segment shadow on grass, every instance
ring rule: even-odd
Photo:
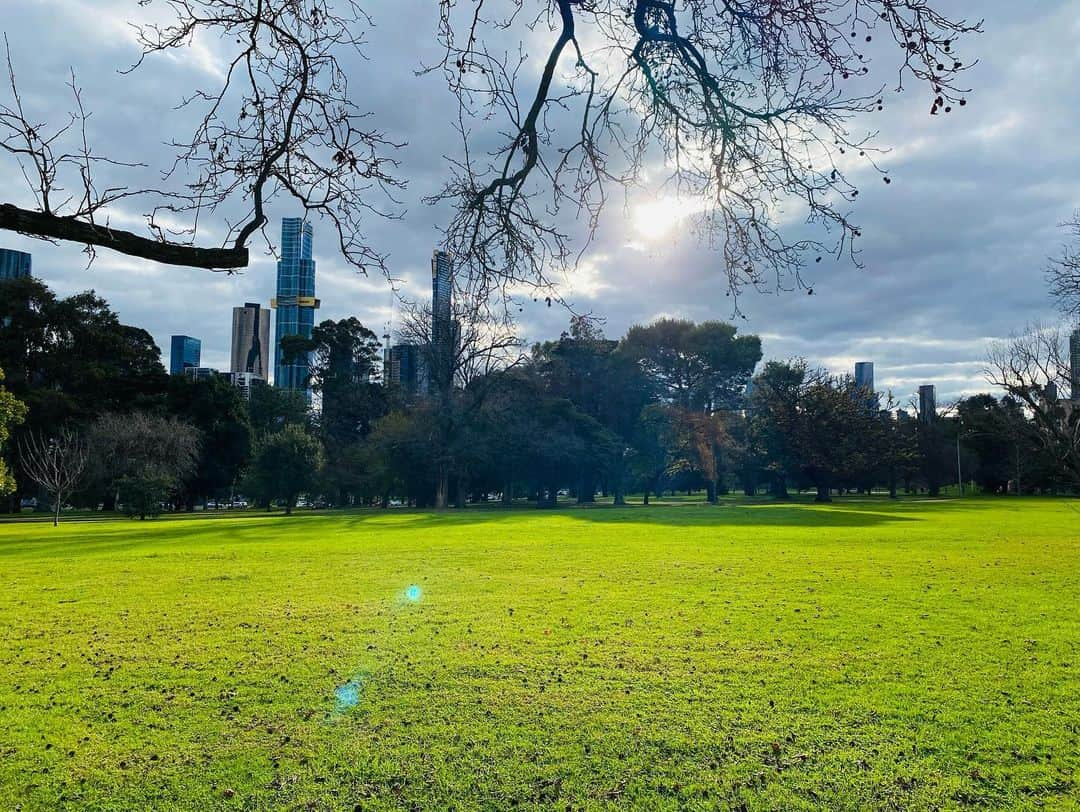
[[[441,512],[400,508],[323,511],[286,516],[280,513],[238,513],[227,516],[190,515],[145,522],[123,520],[63,523],[58,529],[44,524],[0,524],[0,558],[30,555],[124,553],[137,550],[146,557],[187,552],[193,547],[221,547],[223,556],[231,545],[265,545],[268,551],[282,543],[302,543],[325,533],[337,535],[345,531],[361,534],[349,542],[362,541],[362,534],[391,534],[471,526],[505,527],[555,519],[562,523],[593,523],[605,525],[643,525],[669,528],[686,527],[742,528],[746,527],[863,528],[928,521],[940,515],[976,514],[1000,500],[975,499],[963,500],[907,498],[894,501],[881,497],[851,497],[820,505],[804,498],[781,503],[758,498],[726,497],[717,505],[683,502],[620,506],[599,504],[590,506],[562,505],[555,509],[542,509],[523,503],[510,508],[478,506]]]

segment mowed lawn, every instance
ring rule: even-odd
[[[721,505],[559,511],[383,512],[129,522],[0,525],[0,809],[771,809],[1080,809],[1080,503],[1061,500],[888,501],[868,498],[826,506],[731,502]]]

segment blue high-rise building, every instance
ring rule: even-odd
[[[874,362],[863,361],[855,363],[854,372],[854,378],[856,386],[863,391],[866,399],[865,401],[868,409],[873,410],[877,409],[879,405],[879,400],[875,390],[874,373]]]
[[[173,335],[171,339],[170,356],[170,374],[176,375],[184,374],[186,369],[199,367],[201,358],[201,343],[199,339],[184,335]]]
[[[0,248],[0,280],[23,278],[31,276],[31,254],[10,249]]]
[[[936,400],[936,386],[931,384],[920,385],[918,390],[919,400],[919,420],[924,423],[935,423],[937,419]]]
[[[284,337],[292,335],[311,336],[319,300],[315,298],[315,263],[313,259],[313,226],[301,218],[283,218],[282,223],[281,256],[277,270],[277,294],[271,305],[276,311],[274,352],[275,386],[301,391],[310,396],[306,381],[309,373],[307,359],[298,357],[285,364],[281,343]]]

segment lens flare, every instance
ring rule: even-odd
[[[418,602],[422,596],[422,592],[419,586],[414,584],[409,586],[406,590],[405,593],[406,598],[411,602]]]
[[[338,687],[335,691],[335,698],[338,711],[344,711],[356,706],[360,698],[362,686],[362,681],[358,678],[350,681]]]

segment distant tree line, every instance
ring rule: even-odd
[[[1022,397],[983,394],[963,399],[941,414],[920,415],[887,396],[883,403],[851,379],[812,368],[800,360],[762,362],[761,341],[725,323],[665,319],[633,327],[619,340],[607,338],[593,321],[575,316],[561,337],[523,349],[495,330],[463,323],[447,383],[414,391],[383,384],[378,337],[354,318],[317,324],[310,339],[290,339],[285,352],[306,354],[318,409],[312,411],[301,394],[268,386],[253,386],[248,401],[224,377],[199,380],[167,375],[148,332],[122,324],[105,301],[91,292],[60,298],[37,279],[0,281],[0,366],[6,376],[0,394],[0,479],[8,512],[28,497],[145,517],[244,497],[265,508],[278,503],[290,511],[305,497],[313,504],[459,507],[471,502],[530,500],[539,507],[554,506],[561,495],[587,505],[602,496],[622,505],[631,493],[645,503],[668,492],[700,493],[710,502],[731,491],[783,499],[806,490],[824,502],[844,493],[938,493],[961,477],[986,492],[1061,492],[1076,488],[1079,478]],[[85,457],[75,486],[58,491],[34,473],[44,447]]]

